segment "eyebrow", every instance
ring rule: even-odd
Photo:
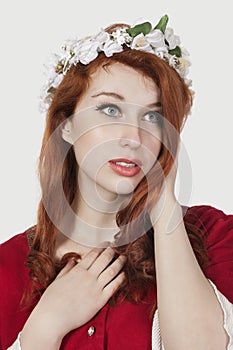
[[[101,96],[107,96],[115,98],[121,101],[125,101],[125,98],[122,96],[114,92],[103,92],[105,91],[98,93],[91,96],[91,97],[95,98]],[[150,108],[157,107],[161,107],[161,102],[153,102],[155,103],[148,104],[146,107]]]

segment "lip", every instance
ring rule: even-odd
[[[119,159],[114,159],[109,161],[110,166],[113,171],[122,176],[131,177],[136,176],[141,170],[142,163],[140,160],[136,159],[131,159],[121,158],[117,158]],[[127,164],[135,164],[135,166],[131,167],[121,166],[123,165],[117,164],[116,165],[116,161],[118,163],[123,162]]]

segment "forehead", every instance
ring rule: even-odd
[[[124,98],[126,102],[135,103],[145,105],[152,103],[159,102],[160,100],[160,93],[159,89],[155,83],[152,79],[143,75],[143,74],[128,66],[120,63],[115,63],[108,66],[100,67],[96,72],[91,75],[91,81],[89,87],[87,91],[87,97],[92,96],[103,91],[112,92],[116,93],[120,95]]]

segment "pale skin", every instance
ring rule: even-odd
[[[151,211],[151,220],[154,226],[155,238],[156,275],[158,296],[158,305],[161,333],[166,350],[208,350],[226,350],[227,338],[223,328],[223,316],[221,308],[212,288],[200,269],[190,245],[183,221],[180,206],[175,197],[174,190],[176,175],[175,165],[167,178],[159,201]],[[105,305],[124,279],[124,273],[120,272],[125,262],[124,257],[120,257],[108,266],[114,255],[113,248],[92,248],[75,242],[64,236],[57,238],[57,257],[61,256],[69,251],[75,251],[82,256],[81,262],[76,265],[71,259],[52,284],[48,287],[27,321],[21,333],[21,346],[23,350],[46,348],[52,350],[59,349],[63,337],[72,330],[78,328],[87,322]],[[105,204],[119,198],[125,200],[143,177],[150,169],[159,153],[161,142],[161,135],[158,127],[150,124],[149,129],[155,128],[153,133],[148,133],[145,126],[141,127],[139,121],[148,122],[146,112],[136,108],[139,117],[135,123],[135,110],[132,115],[126,107],[128,125],[124,127],[120,124],[114,125],[103,125],[87,134],[74,142],[74,135],[77,129],[76,119],[68,123],[62,137],[74,145],[77,161],[81,169],[80,178],[81,187],[79,193],[84,193],[92,184]],[[131,68],[116,63],[109,72],[101,71],[94,77],[86,94],[77,107],[81,110],[103,102],[103,95],[99,96],[100,92],[114,92],[115,95],[104,95],[104,99],[117,105],[121,102],[145,107],[145,111],[161,111],[159,89],[150,79],[144,78]],[[135,176],[124,178],[112,172],[106,163],[106,159],[102,158],[102,165],[97,172],[88,166],[88,162],[83,161],[88,150],[96,149],[92,143],[93,137],[99,142],[114,140],[111,158],[124,157],[141,159],[143,171]],[[111,227],[115,217],[113,213],[93,210],[80,194],[73,207],[81,218],[99,227]],[[176,208],[173,218],[172,232],[166,234],[167,227],[175,206]],[[119,96],[124,98],[119,102]]]

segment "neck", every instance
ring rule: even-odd
[[[89,203],[84,199],[82,195],[79,191],[73,203],[72,204],[72,209],[80,220],[91,226],[98,228],[109,229],[115,228],[116,226],[116,216],[117,210],[113,210],[115,209],[113,207],[110,211],[106,203],[101,203],[97,208],[97,205],[93,205],[96,203]]]
[[[105,246],[107,242],[114,242],[114,236],[119,232],[119,228],[116,223],[116,215],[119,209],[128,196],[120,196],[114,193],[111,193],[100,187],[90,179],[85,178],[85,181],[82,181],[82,177],[79,177],[79,188],[75,198],[70,209],[62,220],[62,232],[70,239],[80,244],[91,247],[98,246]]]

